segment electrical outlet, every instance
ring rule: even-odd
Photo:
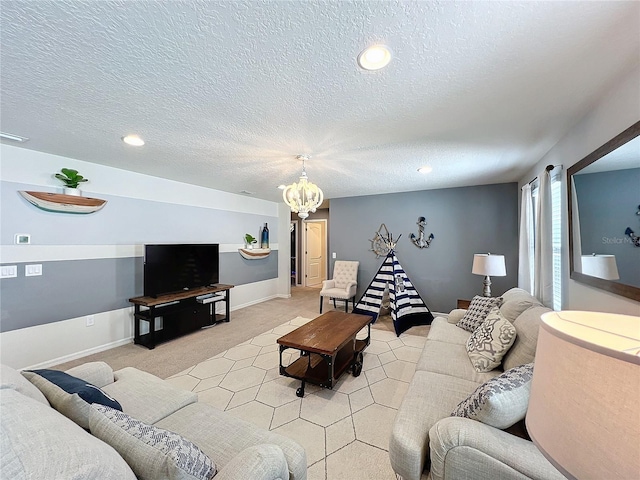
[[[332,254],[332,258],[335,259],[337,258],[337,256],[336,252],[333,252]]]
[[[9,265],[7,266],[1,266],[0,269],[0,278],[16,278],[17,276],[17,265]]]
[[[86,325],[87,327],[92,326],[94,326],[95,322],[94,315],[88,315],[86,318]]]

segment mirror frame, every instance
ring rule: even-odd
[[[583,274],[574,270],[574,257],[573,253],[574,245],[571,179],[573,175],[619,147],[640,135],[640,120],[630,127],[591,153],[575,164],[568,168],[567,173],[568,220],[570,278],[580,283],[601,289],[636,301],[640,301],[640,288]]]

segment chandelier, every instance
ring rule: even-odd
[[[305,162],[310,157],[306,155],[298,155],[296,158],[303,161],[302,175],[299,178],[299,183],[293,183],[285,188],[283,192],[283,198],[285,202],[290,208],[293,213],[297,213],[300,218],[305,219],[309,216],[309,212],[314,213],[323,201],[323,192],[318,186],[308,181],[308,178],[305,169]]]

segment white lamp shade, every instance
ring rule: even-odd
[[[551,463],[570,479],[640,479],[640,317],[593,312],[562,311],[543,314],[539,332],[531,391],[526,421],[527,429],[534,443]]]
[[[620,278],[618,272],[615,256],[613,255],[598,255],[595,254],[591,255],[581,255],[582,269],[581,273],[591,276],[609,280],[616,280]]]
[[[505,260],[503,255],[479,254],[474,254],[474,257],[472,269],[473,274],[489,276],[506,276],[506,271]]]

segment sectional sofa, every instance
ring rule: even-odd
[[[178,389],[151,374],[129,367],[115,372],[104,362],[94,362],[78,366],[65,372],[85,385],[90,384],[89,392],[96,392],[119,404],[122,411],[95,403],[91,405],[80,397],[85,393],[69,393],[38,373],[20,372],[2,364],[0,372],[0,409],[1,439],[0,478],[13,479],[117,480],[154,479],[207,479],[214,475],[216,480],[306,480],[307,464],[305,451],[298,443],[281,435],[264,430],[198,401],[195,393]]]
[[[506,331],[515,332],[515,340],[506,352],[499,367],[486,372],[478,372],[471,361],[467,344],[473,333],[457,326],[467,311],[453,310],[446,319],[441,317],[434,319],[410,386],[397,413],[391,434],[389,454],[393,469],[400,480],[422,480],[430,470],[432,480],[462,480],[512,479],[565,480],[563,476],[551,465],[529,439],[522,420],[525,416],[529,390],[527,380],[532,375],[540,316],[549,310],[524,290],[513,288],[502,295],[499,310]],[[511,372],[528,374],[519,379],[509,378]]]

